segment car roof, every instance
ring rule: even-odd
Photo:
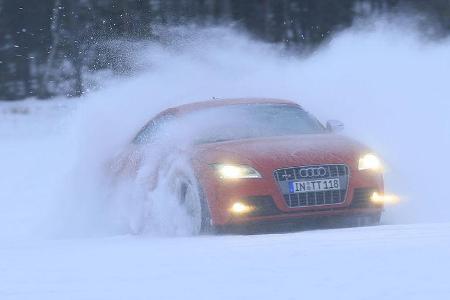
[[[210,100],[190,103],[167,109],[165,112],[170,113],[181,115],[190,112],[204,109],[209,108],[229,106],[233,105],[246,104],[281,104],[295,106],[299,106],[298,104],[292,101],[288,100],[268,98],[242,98],[224,99],[220,99],[214,98]]]

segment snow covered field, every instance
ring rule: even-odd
[[[283,234],[186,238],[153,238],[121,236],[107,238],[17,242],[0,244],[0,299],[6,299],[176,299],[375,299],[448,299],[450,295],[448,272],[450,268],[450,223],[423,225],[396,225],[364,228],[323,230]]]
[[[221,28],[204,32],[206,41],[195,40],[174,49],[165,49],[157,45],[149,45],[142,55],[154,69],[136,78],[117,84],[80,100],[67,99],[45,102],[0,103],[0,299],[106,299],[415,299],[450,299],[450,207],[447,190],[450,143],[450,104],[450,42],[424,43],[409,31],[382,27],[369,32],[359,31],[343,32],[324,49],[307,59],[280,56],[278,50]],[[380,227],[308,231],[265,235],[235,236],[172,237],[163,232],[152,232],[140,237],[130,235],[111,218],[117,209],[108,203],[98,177],[98,171],[104,161],[117,153],[147,119],[166,106],[214,97],[260,96],[289,98],[298,101],[322,120],[337,118],[347,123],[347,133],[374,147],[387,163],[387,190],[401,195],[402,203],[397,207],[388,207]],[[423,169],[417,166],[425,166],[432,176],[423,176]]]

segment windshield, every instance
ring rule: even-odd
[[[142,143],[148,142],[149,138],[157,134],[162,134],[166,136],[177,136],[177,138],[186,137],[192,142],[198,144],[252,138],[290,135],[313,134],[322,133],[326,130],[319,121],[301,108],[302,107],[283,104],[243,104],[223,107],[208,108],[200,111],[192,112],[177,118],[165,118],[159,122],[152,121],[141,131],[135,139],[135,142]]]

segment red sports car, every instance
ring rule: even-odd
[[[367,147],[353,140],[335,133],[343,126],[339,121],[328,121],[326,127],[296,103],[290,101],[269,99],[228,99],[194,103],[168,109],[155,116],[135,137],[116,171],[129,174],[141,168],[146,155],[154,155],[143,149],[161,148],[158,158],[153,157],[152,170],[148,180],[148,189],[152,190],[162,182],[169,182],[178,202],[190,218],[189,233],[196,234],[231,225],[299,221],[314,218],[332,218],[347,217],[364,220],[366,224],[378,224],[383,210],[383,185],[382,166],[378,157]],[[187,157],[185,167],[173,167],[170,172],[160,172],[161,168],[180,156]]]

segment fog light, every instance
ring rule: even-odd
[[[231,208],[231,212],[235,214],[244,214],[249,212],[252,211],[252,207],[245,204],[241,202],[237,202],[233,204]]]
[[[375,203],[381,204],[383,203],[394,204],[399,202],[399,197],[395,195],[384,194],[384,195],[379,194],[376,192],[374,192],[371,197],[371,201]]]

